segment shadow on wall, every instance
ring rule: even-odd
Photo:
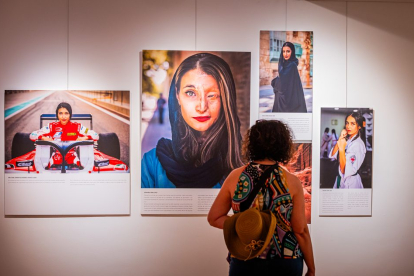
[[[403,3],[395,3],[388,0],[388,2],[380,3],[377,1],[360,3],[362,2],[347,2],[348,20],[355,20],[394,35],[408,40],[409,41],[414,42],[414,30],[412,27],[412,14],[414,1]],[[308,2],[345,16],[345,9],[338,10],[338,5],[333,5],[328,2],[320,1]],[[391,6],[395,7],[395,5],[403,6],[407,6],[406,8],[394,9],[390,9]],[[383,20],[386,18],[399,18],[399,20],[393,20],[391,25],[388,20]],[[367,8],[360,9],[360,7],[365,5]],[[369,9],[371,12],[367,14],[366,9]],[[396,14],[398,9],[398,15]]]

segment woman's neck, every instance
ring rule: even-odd
[[[267,158],[259,160],[255,160],[252,162],[264,165],[273,165],[277,163],[278,162],[276,162],[273,160]]]

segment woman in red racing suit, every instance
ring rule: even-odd
[[[39,130],[35,131],[30,134],[30,139],[33,141],[39,140],[52,141],[77,141],[92,140],[96,141],[99,140],[99,136],[95,131],[91,130],[79,123],[70,121],[72,114],[72,108],[67,102],[61,102],[56,109],[56,116],[59,121],[50,123]],[[81,169],[81,165],[75,149],[71,149],[65,156],[65,161],[68,166],[76,166]],[[48,169],[62,164],[62,155],[58,151],[54,151],[49,161]]]

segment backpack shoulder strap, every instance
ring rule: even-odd
[[[253,201],[256,197],[260,189],[264,187],[266,181],[270,176],[274,169],[278,168],[278,164],[277,163],[269,167],[262,173],[252,191],[246,200],[240,203],[240,210],[243,211],[249,209]]]

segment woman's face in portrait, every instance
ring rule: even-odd
[[[181,110],[182,115],[186,123],[192,128],[202,133],[206,131],[216,122],[219,117],[221,108],[220,93],[217,81],[213,77],[198,69],[194,69],[183,75],[177,97]]]
[[[283,49],[283,56],[285,60],[289,60],[291,56],[292,51],[291,51],[290,47],[286,46],[284,46]]]
[[[62,107],[58,111],[58,118],[59,122],[63,125],[65,125],[69,122],[70,118],[70,114],[68,110],[67,109]]]
[[[359,129],[361,128],[356,122],[355,118],[351,116],[348,116],[346,120],[346,128],[347,134],[351,137],[358,133]]]

